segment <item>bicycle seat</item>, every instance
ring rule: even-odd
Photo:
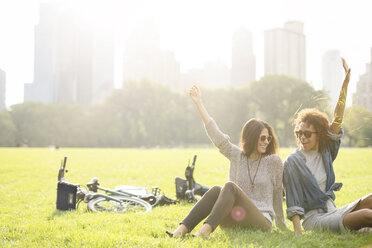
[[[87,187],[88,187],[90,191],[97,192],[98,188],[97,188],[99,184],[98,182],[98,178],[97,177],[93,177],[95,178],[92,178],[90,182],[87,183]]]

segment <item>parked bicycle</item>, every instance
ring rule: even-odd
[[[88,210],[95,212],[109,211],[118,213],[131,212],[148,212],[152,210],[151,204],[158,200],[152,195],[142,195],[143,199],[137,195],[128,192],[124,190],[115,190],[106,188],[99,186],[98,179],[96,177],[87,183],[87,189],[83,189],[81,185],[69,183],[64,177],[65,172],[67,172],[66,165],[67,157],[65,157],[61,164],[58,175],[57,202],[57,209],[64,210],[77,208],[83,200],[87,205]],[[106,193],[97,193],[98,190],[104,191]]]
[[[190,160],[188,165],[185,170],[185,174],[186,180],[181,178],[177,176],[175,177],[176,193],[176,197],[180,199],[187,199],[189,203],[192,203],[197,201],[195,195],[198,195],[203,196],[205,192],[209,191],[209,187],[207,186],[202,185],[196,182],[193,176],[197,155],[194,155],[193,161],[191,167],[190,164]]]

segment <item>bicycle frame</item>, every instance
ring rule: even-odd
[[[95,193],[94,197],[95,196],[96,196],[98,190],[100,190],[104,191],[113,195],[119,195],[123,196],[139,198],[143,200],[148,201],[151,205],[156,202],[156,198],[153,196],[149,196],[141,197],[137,195],[130,193],[126,191],[120,190],[121,191],[106,188],[99,186],[98,179],[97,177],[93,177],[91,181],[87,183],[87,187],[90,189],[88,190]],[[101,194],[100,196],[104,195],[105,194]]]
[[[124,192],[110,189],[99,186],[98,178],[94,178],[87,184],[88,190],[82,189],[80,185],[70,183],[64,178],[64,174],[68,171],[66,168],[67,156],[65,156],[61,164],[58,174],[57,201],[57,209],[64,210],[73,209],[77,209],[81,201],[88,203],[88,207],[90,201],[94,199],[103,199],[101,198],[119,203],[122,207],[124,202],[133,202],[140,205],[145,206],[147,211],[151,211],[152,208],[151,203],[152,200],[156,201],[156,197],[146,198],[147,202],[143,199],[136,195],[128,192]],[[66,187],[71,191],[69,188],[72,187],[74,192],[66,192]],[[97,193],[97,190],[102,190],[108,194],[101,193]],[[61,184],[64,187],[60,187]]]

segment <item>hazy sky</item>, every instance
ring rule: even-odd
[[[321,88],[321,59],[324,52],[333,49],[338,49],[347,61],[352,70],[350,92],[354,92],[356,83],[360,75],[365,72],[365,64],[370,62],[371,58],[372,36],[372,1],[366,0],[356,0],[352,1],[340,0],[335,1],[317,0],[225,0],[221,1],[215,0],[151,0],[85,0],[79,7],[84,15],[88,17],[95,25],[113,25],[118,31],[117,44],[122,44],[131,28],[144,18],[150,17],[161,37],[161,45],[163,49],[175,51],[176,59],[181,63],[181,71],[185,71],[190,68],[201,68],[206,61],[223,60],[230,68],[231,60],[231,45],[232,33],[241,26],[245,26],[252,32],[254,39],[254,51],[257,61],[257,79],[263,76],[263,42],[264,30],[283,26],[285,21],[304,21],[304,32],[306,36],[307,58],[307,81],[311,82],[316,88]],[[0,69],[5,70],[7,74],[7,85],[6,102],[8,106],[23,101],[23,84],[33,82],[34,27],[38,21],[38,8],[40,2],[49,2],[54,0],[0,0]],[[121,72],[117,69],[116,76],[116,86],[121,84]],[[70,6],[78,1],[66,1]],[[120,48],[116,60],[120,60]]]

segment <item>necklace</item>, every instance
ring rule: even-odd
[[[255,186],[254,182],[259,168],[261,160],[261,157],[260,157],[256,171],[254,175],[253,179],[252,181],[250,170],[249,162],[249,158],[247,156],[247,165],[249,177],[251,183],[251,187],[253,191]]]

